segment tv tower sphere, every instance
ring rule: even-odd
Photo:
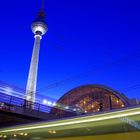
[[[31,28],[32,28],[32,32],[36,35],[41,35],[41,36],[45,34],[48,30],[48,27],[46,23],[44,22],[38,21],[36,21],[32,23]]]

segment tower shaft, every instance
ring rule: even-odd
[[[35,35],[34,47],[33,48],[32,58],[31,60],[29,73],[28,78],[26,90],[26,100],[32,102],[32,104],[35,100],[36,88],[37,78],[38,68],[39,56],[40,46],[41,36],[39,35]]]

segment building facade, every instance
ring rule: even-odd
[[[51,114],[61,117],[72,116],[81,114],[85,114],[96,113],[104,111],[105,112],[110,111],[114,109],[122,109],[128,107],[134,106],[140,103],[135,99],[131,99],[127,98],[124,94],[119,93],[119,92],[112,89],[108,87],[100,85],[85,85],[73,89],[68,92],[58,100],[57,104],[58,108],[56,107],[51,110]],[[59,106],[63,106],[64,110],[63,109],[59,109]]]

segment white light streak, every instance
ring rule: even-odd
[[[65,109],[69,109],[69,106],[66,106]]]
[[[26,99],[30,101],[31,97],[32,96],[28,95],[27,94]]]
[[[133,109],[135,110],[131,109],[121,111],[106,113],[107,114],[102,114],[91,116],[82,117],[78,118],[72,119],[67,120],[67,122],[61,122],[59,121],[54,123],[56,124],[44,124],[43,126],[43,124],[39,126],[27,126],[23,128],[16,128],[4,130],[0,131],[0,133],[14,132],[17,131],[31,130],[36,129],[47,128],[60,126],[71,125],[76,124],[74,125],[81,123],[87,123],[91,122],[102,121],[110,119],[118,118],[126,116],[136,115],[140,114],[140,109],[138,108]]]
[[[56,103],[53,103],[52,106],[56,106]]]
[[[45,99],[43,101],[44,106],[45,105],[49,102]]]
[[[50,106],[52,105],[52,102],[50,101],[49,100],[47,104]]]
[[[13,88],[7,87],[6,86],[5,91],[8,95],[12,95],[13,90],[11,89]]]
[[[13,89],[10,87],[0,87],[0,92],[5,93],[3,94],[9,95],[20,98],[23,98],[24,97],[24,93],[18,92]]]

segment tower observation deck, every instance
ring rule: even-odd
[[[44,0],[42,0],[42,6],[39,12],[38,13],[37,17],[35,21],[34,20],[31,26],[33,34],[34,32],[34,37],[35,39],[33,49],[31,61],[30,66],[28,78],[26,90],[25,103],[25,105],[29,107],[29,108],[33,108],[33,103],[35,102],[36,88],[37,81],[38,65],[39,59],[40,43],[43,35],[45,35],[48,29],[48,27],[45,21],[46,14],[44,8]]]

